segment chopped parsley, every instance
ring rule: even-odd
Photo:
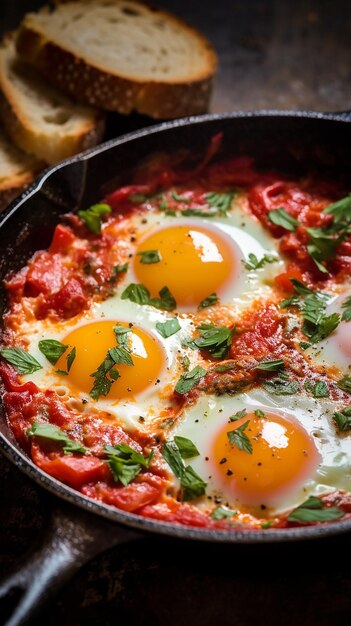
[[[266,380],[262,382],[262,386],[270,393],[277,395],[293,395],[298,392],[299,388],[298,382],[285,379],[281,378],[274,378],[276,379]]]
[[[231,208],[232,202],[235,196],[235,192],[222,193],[218,192],[211,192],[206,195],[206,200],[209,205],[210,206],[217,209],[219,215],[223,216],[227,216],[227,211]]]
[[[280,226],[286,230],[293,232],[297,229],[300,224],[301,223],[291,215],[282,207],[268,212],[268,217],[270,221],[276,225]]]
[[[337,507],[325,507],[323,501],[314,496],[310,496],[307,500],[293,510],[288,516],[287,520],[290,522],[324,522],[338,519],[344,515],[344,511]]]
[[[217,521],[225,519],[229,519],[236,515],[236,511],[233,510],[227,507],[221,506],[219,506],[213,510],[210,516],[212,519]]]
[[[173,318],[171,319],[170,319],[165,322],[157,322],[156,324],[156,328],[158,332],[163,338],[167,338],[175,334],[180,330],[181,330],[181,327],[179,323],[178,318]]]
[[[119,275],[126,272],[128,269],[128,263],[124,263],[126,264],[117,265],[112,268],[111,276],[109,277],[108,282],[112,284],[116,282]]]
[[[266,361],[261,363],[253,369],[257,369],[263,371],[279,371],[284,369],[285,367],[284,361],[281,359],[276,359],[278,360]]]
[[[150,298],[150,291],[142,284],[131,283],[121,294],[121,299],[128,299],[140,305],[149,305],[162,310],[174,310],[177,306],[175,300],[167,286],[164,286],[159,292],[159,298]]]
[[[78,212],[79,218],[80,216],[86,226],[92,233],[96,234],[100,234],[102,225],[102,219],[105,214],[111,213],[112,209],[108,204],[99,203],[92,206],[85,210],[79,210]]]
[[[85,454],[87,449],[77,442],[70,439],[65,432],[55,425],[48,423],[39,423],[35,421],[26,432],[27,437],[37,437],[61,443],[64,454],[76,453]]]
[[[40,364],[34,357],[24,350],[20,348],[6,348],[2,350],[1,349],[0,353],[3,358],[14,367],[17,372],[21,374],[30,374],[42,368]]]
[[[224,326],[216,326],[210,323],[204,323],[196,329],[200,332],[200,336],[189,342],[189,346],[193,349],[205,350],[210,353],[213,358],[217,359],[221,359],[225,358],[231,345],[233,336],[236,332],[236,328],[230,329]]]
[[[344,310],[342,316],[342,321],[344,321],[349,322],[351,319],[351,296],[348,296],[341,305]]]
[[[157,250],[145,250],[147,251],[142,251],[137,253],[137,255],[141,257],[140,259],[140,263],[145,264],[153,264],[157,263],[161,261],[161,256],[159,251]]]
[[[199,455],[200,454],[197,448],[193,442],[189,439],[181,436],[174,436],[174,440],[178,448],[180,454],[183,459],[191,458]]]
[[[337,384],[339,388],[348,393],[351,393],[351,375],[349,374],[350,375],[345,375]]]
[[[312,381],[306,380],[304,384],[306,391],[311,392],[314,397],[316,398],[320,398],[329,397],[329,389],[327,385],[324,381],[318,381],[314,382]]]
[[[303,322],[302,330],[309,339],[310,343],[316,343],[322,340],[331,334],[337,327],[340,321],[340,316],[337,312],[326,316],[325,311],[329,298],[327,294],[320,292],[314,292],[301,282],[295,279],[291,279],[296,294],[280,302],[280,308],[286,308],[293,306],[297,306],[301,311]]]
[[[215,304],[219,301],[219,299],[216,293],[211,293],[210,295],[203,299],[200,303],[198,307],[198,311],[199,310],[206,308]]]
[[[40,351],[47,359],[52,365],[55,365],[59,359],[64,353],[67,350],[68,346],[56,340],[52,339],[53,340],[47,339],[49,340],[43,340],[39,341],[38,346]]]
[[[109,445],[105,445],[104,450],[107,460],[115,481],[120,482],[126,487],[140,472],[142,468],[148,468],[153,455],[153,451],[146,457],[139,453],[129,446],[125,444],[120,444],[113,446]]]
[[[229,421],[232,422],[236,421],[242,418],[247,414],[247,410],[245,408],[242,410],[238,411],[233,415],[229,417]]]
[[[343,410],[339,412],[339,411],[334,413],[333,418],[338,428],[341,432],[346,432],[351,430],[351,406],[347,406]]]
[[[259,260],[255,254],[249,252],[248,257],[248,261],[242,261],[244,268],[250,271],[260,269],[266,264],[270,264],[278,261],[277,257],[273,255],[266,254]]]
[[[104,360],[99,366],[97,370],[90,375],[95,379],[93,386],[90,392],[90,396],[95,400],[98,400],[100,396],[107,396],[113,384],[120,376],[120,372],[116,366],[126,364],[124,365],[133,366],[133,362],[128,345],[127,335],[131,330],[120,325],[117,325],[114,329],[116,340],[118,344],[117,347],[113,347],[108,351]]]
[[[183,395],[187,393],[195,387],[201,379],[206,375],[207,371],[200,366],[196,366],[191,370],[183,373],[176,384],[175,391],[180,394]]]
[[[181,495],[182,501],[189,501],[199,497],[205,494],[206,487],[207,483],[195,472],[191,466],[185,466],[177,444],[175,441],[169,441],[164,444],[162,452],[164,458],[175,475],[179,479],[182,490]]]
[[[252,454],[253,449],[252,444],[249,438],[245,432],[244,432],[247,428],[251,420],[247,420],[244,424],[232,431],[227,432],[227,437],[229,442],[232,447],[235,445],[238,449],[250,454]]]
[[[66,358],[67,366],[67,372],[69,372],[76,357],[76,347],[73,347],[71,351],[69,353]]]

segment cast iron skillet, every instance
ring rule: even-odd
[[[34,185],[3,213],[0,220],[0,281],[10,269],[18,270],[35,250],[48,247],[54,227],[63,213],[93,204],[114,188],[117,180],[123,181],[123,174],[150,153],[161,150],[171,152],[186,147],[199,154],[203,153],[214,135],[223,131],[223,144],[221,156],[240,154],[252,155],[259,165],[298,173],[317,169],[324,175],[342,177],[351,188],[350,148],[351,142],[351,113],[327,114],[304,112],[270,112],[220,114],[189,118],[142,129],[106,143],[47,170]],[[89,558],[110,546],[141,537],[140,531],[148,531],[185,539],[234,543],[264,543],[319,538],[351,530],[351,522],[342,521],[320,526],[251,532],[240,531],[226,532],[177,526],[139,517],[91,500],[47,475],[37,468],[18,446],[3,417],[0,421],[0,447],[7,457],[31,478],[55,496],[53,522],[43,547],[16,573],[1,586],[0,593],[3,597],[19,589],[24,590],[20,602],[7,626],[28,623],[44,601],[48,599],[63,582]],[[7,306],[3,289],[0,293],[0,306],[2,310]]]

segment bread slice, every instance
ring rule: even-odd
[[[210,44],[200,33],[166,11],[149,6],[135,0],[77,0],[57,4],[52,11],[46,6],[37,13],[27,14],[21,26],[16,48],[21,55],[40,69],[45,76],[66,92],[71,94],[79,100],[101,108],[126,114],[134,110],[158,119],[164,119],[206,112],[209,102],[212,80],[216,67],[217,57]]]
[[[10,143],[5,136],[2,129],[0,127],[0,211],[2,210],[33,181],[36,176],[45,166],[43,162],[37,160],[36,158],[21,151]]]
[[[0,114],[7,133],[17,146],[26,151],[51,164],[59,161],[96,144],[101,138],[103,131],[103,116],[94,109],[77,104],[46,83],[47,82],[35,69],[17,57],[14,35],[10,35],[5,38],[0,47]]]

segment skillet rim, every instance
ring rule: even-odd
[[[7,458],[17,467],[40,486],[56,496],[84,510],[115,522],[121,526],[178,538],[225,543],[240,543],[255,544],[297,541],[322,538],[345,533],[351,530],[351,521],[339,521],[311,526],[304,526],[281,529],[252,529],[219,530],[204,529],[163,522],[149,518],[144,518],[135,514],[126,512],[87,497],[46,474],[35,465],[20,448],[14,444],[0,431],[0,448]],[[23,203],[38,192],[45,180],[61,168],[77,162],[87,160],[114,147],[142,137],[181,127],[214,121],[248,118],[264,118],[307,119],[322,120],[349,124],[351,120],[351,112],[329,113],[306,111],[264,110],[260,111],[243,111],[218,113],[187,117],[142,128],[107,141],[59,163],[47,169],[33,182],[31,186],[5,209],[0,216],[0,228],[12,217]]]

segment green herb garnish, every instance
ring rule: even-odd
[[[173,318],[171,319],[170,319],[165,322],[157,322],[156,324],[156,328],[159,333],[163,338],[167,338],[173,335],[182,329],[177,318]]]
[[[290,522],[324,522],[334,520],[344,516],[344,511],[337,507],[325,507],[323,501],[316,497],[310,496],[308,499],[290,513],[287,519]]]
[[[191,458],[199,455],[200,454],[194,443],[190,439],[180,436],[174,436],[174,440],[178,448],[180,454],[183,459]]]
[[[278,261],[277,257],[273,255],[266,254],[259,260],[255,254],[249,252],[248,257],[248,261],[242,261],[244,266],[248,271],[260,269],[266,264],[270,264]]]
[[[141,257],[140,259],[140,263],[145,264],[153,264],[157,263],[161,261],[161,256],[159,251],[157,250],[149,250],[145,251],[141,251],[136,254]]]
[[[192,390],[194,386],[196,386],[201,379],[207,374],[206,370],[200,366],[196,366],[196,367],[189,371],[183,373],[176,384],[175,391],[180,394],[183,395],[187,393]]]
[[[162,310],[174,310],[176,307],[176,301],[166,286],[159,291],[159,298],[150,298],[150,292],[144,285],[132,283],[126,287],[126,288],[121,295],[121,299],[128,299],[140,305],[150,305]]]
[[[67,350],[68,346],[56,340],[52,340],[43,340],[39,341],[38,346],[40,351],[48,360],[52,365],[55,365],[64,352]]]
[[[351,406],[347,406],[349,407],[345,407],[342,411],[334,413],[333,418],[337,425],[338,429],[342,432],[346,432],[351,430]]]
[[[216,293],[212,293],[200,302],[198,309],[199,310],[206,308],[215,304],[219,301],[218,297]]]
[[[232,518],[235,514],[236,516],[236,511],[235,511],[223,506],[218,506],[218,507],[214,509],[210,515],[212,519],[217,521]]]
[[[129,446],[125,444],[119,444],[114,446],[109,445],[105,445],[104,450],[107,460],[109,466],[116,482],[120,482],[126,487],[140,472],[142,468],[148,468],[153,455],[153,451],[146,457],[139,453]]]
[[[312,381],[306,380],[304,384],[306,391],[311,392],[314,397],[317,398],[329,397],[329,389],[327,385],[324,381],[318,381],[314,382]]]
[[[173,441],[165,442],[162,452],[164,458],[171,469],[180,482],[182,489],[181,499],[184,501],[190,501],[205,494],[205,491],[207,483],[201,479],[191,466],[185,466],[177,444]]]
[[[221,359],[225,358],[231,345],[233,336],[236,332],[236,328],[230,329],[224,326],[216,326],[210,323],[210,324],[205,323],[197,328],[201,336],[189,342],[189,346],[193,349],[205,350],[211,354],[214,359]]]
[[[250,454],[252,454],[253,449],[252,444],[250,440],[244,431],[245,431],[249,424],[251,420],[247,420],[246,422],[236,429],[232,431],[227,432],[227,437],[229,442],[231,446],[235,445],[238,449]]]
[[[268,217],[271,222],[291,232],[295,232],[300,224],[301,223],[291,215],[282,207],[268,212]]]
[[[2,350],[1,349],[0,353],[3,358],[14,367],[17,372],[21,374],[30,374],[42,368],[42,367],[38,361],[26,351],[20,348],[6,348]]]
[[[282,359],[278,359],[276,360],[268,361],[264,361],[254,368],[263,371],[279,371],[284,369],[285,367],[284,361]]]
[[[39,423],[35,421],[26,432],[27,437],[37,437],[57,442],[63,445],[62,446],[64,454],[77,453],[82,454],[86,454],[86,448],[77,442],[70,439],[63,430],[53,424],[47,423]]]
[[[102,221],[103,215],[112,213],[111,207],[107,204],[99,203],[92,206],[85,210],[79,210],[78,214],[84,222],[86,226],[92,233],[96,234],[100,234],[102,225]]]

